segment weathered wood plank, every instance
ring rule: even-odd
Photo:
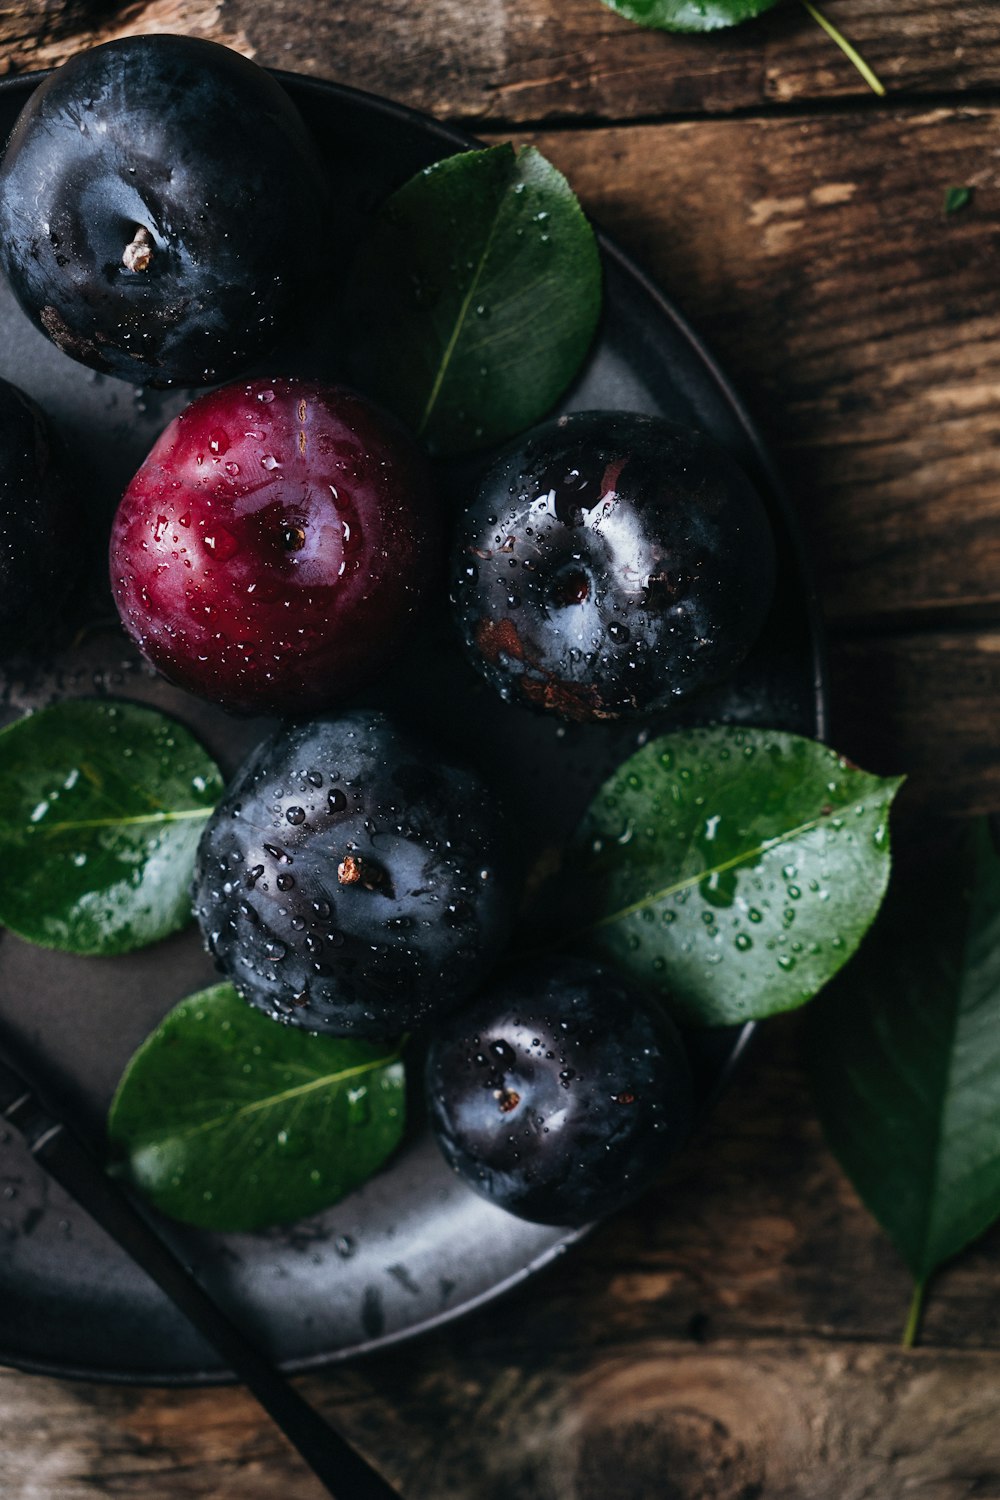
[[[592,213],[641,261],[708,339],[775,446],[810,540],[828,613],[837,622],[1000,605],[1000,321],[996,261],[1000,109],[906,110],[842,117],[768,118],[535,134],[532,138],[568,175]],[[943,215],[943,192],[955,183],[975,187],[973,203],[948,219]]]
[[[650,1338],[639,1351],[611,1349],[581,1363],[547,1359],[537,1368],[467,1349],[368,1365],[354,1374],[309,1377],[304,1392],[336,1419],[407,1496],[444,1500],[654,1500],[912,1500],[1000,1496],[1000,1432],[995,1408],[1000,1359],[995,1355],[905,1353],[865,1344],[831,1347],[814,1341],[725,1343],[704,1347]],[[103,1389],[0,1374],[0,1448],[5,1500],[91,1500],[94,1495],[142,1500],[261,1500],[279,1493],[286,1500],[318,1500],[319,1486],[262,1426],[254,1405],[240,1392],[149,1392]]]
[[[394,0],[341,1],[320,7],[261,6],[254,0],[137,0],[109,5],[106,0],[72,0],[65,6],[46,0],[9,0],[0,14],[0,66],[13,70],[56,64],[81,45],[138,30],[196,31],[236,45],[270,66],[289,67],[363,87],[448,116],[523,122],[557,118],[608,120],[693,112],[718,112],[811,100],[871,97],[860,77],[798,5],[787,4],[747,27],[705,38],[677,37],[636,29],[595,0],[482,0],[473,8],[448,0],[422,0],[421,5],[400,7]],[[989,0],[964,0],[945,8],[917,0],[828,0],[831,15],[895,92],[907,95],[992,88],[1000,68],[1000,16]]]
[[[833,690],[833,738],[838,747],[865,766],[882,773],[906,771],[910,780],[901,797],[901,812],[930,810],[950,814],[995,813],[1000,806],[1000,633],[985,627],[976,629],[836,640],[831,655]]]
[[[208,38],[252,55],[252,44],[241,30],[229,27],[221,20],[221,0],[133,0],[126,4],[93,0],[8,0],[0,10],[0,77],[58,65],[77,51],[122,36],[157,32],[186,34]]]

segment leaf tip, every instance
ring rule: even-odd
[[[908,1314],[901,1341],[901,1347],[905,1349],[913,1349],[916,1345],[918,1340],[926,1290],[926,1279],[922,1278],[915,1281]]]

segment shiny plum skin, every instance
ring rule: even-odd
[[[280,85],[262,68],[221,45],[189,37],[149,35],[111,42],[75,56],[36,87],[17,122],[0,169],[0,258],[23,309],[63,351],[93,368],[137,383],[200,385],[231,377],[273,346],[315,270],[316,244],[322,241],[329,189],[316,149],[298,112]],[[126,265],[125,252],[141,229],[146,238]]]
[[[28,637],[45,629],[78,564],[83,530],[77,510],[78,497],[70,487],[64,466],[53,448],[44,416],[38,407],[16,387],[0,379],[0,650],[22,643]]]
[[[547,1224],[580,1225],[616,1210],[647,1188],[691,1129],[693,1089],[690,1066],[677,1030],[644,996],[614,974],[582,959],[548,958],[520,968],[442,1025],[431,1040],[426,1073],[427,1103],[437,1140],[449,1165],[480,1195],[519,1217]]]
[[[209,821],[200,843],[193,892],[195,908],[209,951],[248,1002],[290,1023],[328,1034],[383,1038],[416,1029],[462,1000],[480,984],[507,941],[512,907],[502,829],[489,794],[473,773],[442,760],[432,747],[398,729],[382,714],[360,710],[291,727],[268,740],[250,757]]]
[[[371,677],[403,638],[437,572],[439,530],[426,462],[416,445],[393,420],[345,389],[284,379],[237,384],[202,396],[169,425],[130,484],[113,521],[110,550],[111,585],[125,629],[150,661],[172,682],[237,712],[303,714],[328,706]]]
[[[657,710],[730,677],[754,643],[771,604],[776,560],[770,525],[760,498],[737,464],[708,438],[658,418],[631,413],[594,411],[569,415],[535,429],[506,451],[488,473],[461,521],[452,571],[451,595],[459,629],[471,661],[504,697],[576,721],[611,719]]]

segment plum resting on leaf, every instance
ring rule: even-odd
[[[222,45],[188,37],[152,34],[111,42],[75,56],[36,87],[18,119],[0,169],[0,259],[22,308],[63,351],[95,369],[139,383],[193,385],[229,378],[273,346],[316,269],[311,257],[327,212],[328,186],[316,149],[291,99],[265,70]]]
[[[597,411],[569,415],[535,429],[509,448],[489,471],[460,523],[452,574],[452,599],[469,658],[504,697],[574,720],[611,719],[666,707],[675,700],[720,682],[732,674],[753,644],[771,605],[775,571],[774,545],[764,505],[740,467],[708,438],[661,419],[627,412]]]
[[[110,552],[111,584],[125,628],[151,662],[171,681],[237,712],[302,714],[327,706],[366,680],[399,644],[437,573],[439,527],[426,460],[395,421],[346,389],[284,379],[237,384],[202,396],[169,425],[128,487],[113,522]]]
[[[206,826],[199,849],[193,896],[197,916],[216,963],[249,1002],[279,1018],[318,1032],[384,1039],[420,1026],[468,996],[490,971],[508,935],[512,900],[506,879],[502,829],[487,790],[472,772],[442,761],[432,747],[398,729],[382,714],[358,710],[294,726],[265,741],[248,760]]]

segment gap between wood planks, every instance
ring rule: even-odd
[[[890,116],[898,110],[947,110],[960,114],[965,110],[1000,107],[1000,87],[979,87],[963,90],[953,89],[929,92],[891,88],[883,99],[868,90],[852,95],[754,102],[727,108],[697,108],[616,116],[557,114],[528,118],[455,114],[447,122],[471,133],[493,138],[508,130],[513,134],[585,132],[625,128],[633,129],[694,124],[760,123],[862,115]]]

